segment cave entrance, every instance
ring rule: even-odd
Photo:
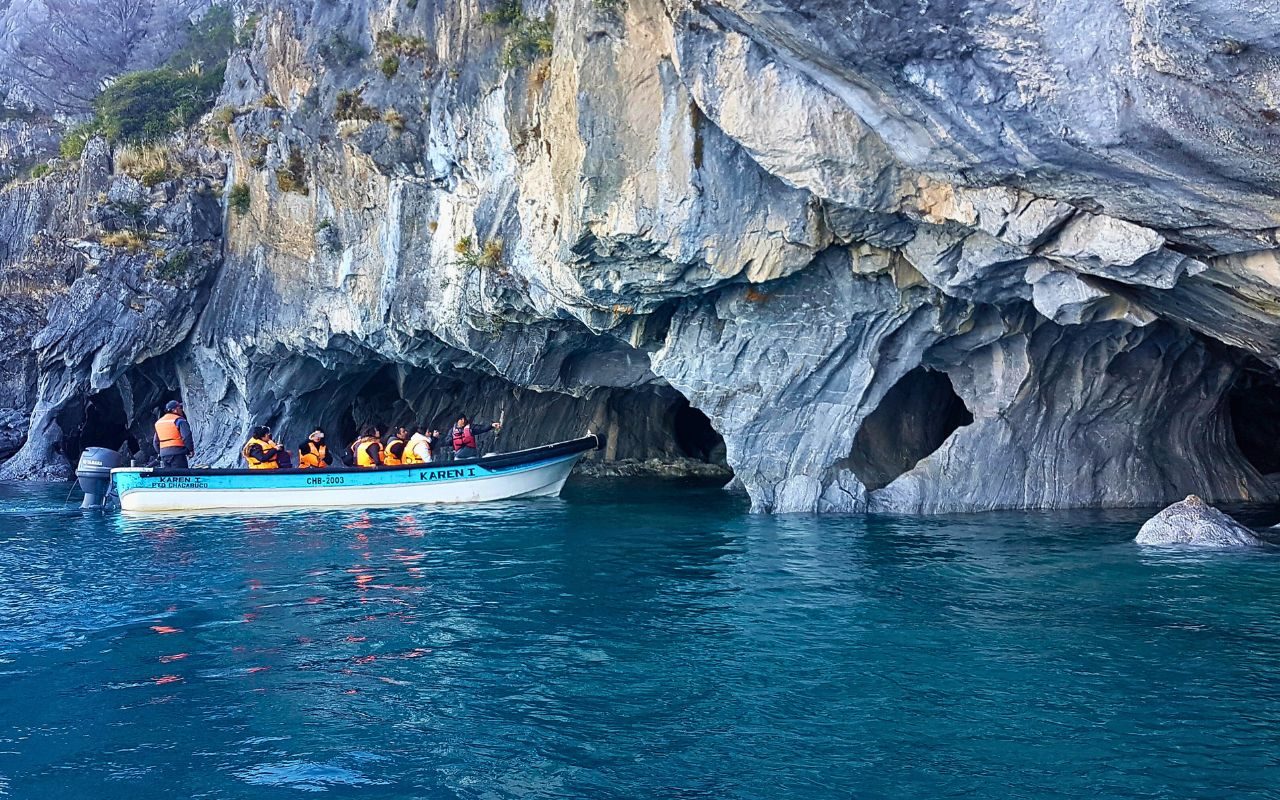
[[[727,453],[724,440],[714,428],[709,418],[701,411],[691,405],[682,395],[675,407],[671,424],[674,443],[680,454],[687,458],[727,468]]]
[[[102,447],[116,451],[124,444],[128,444],[130,454],[139,450],[139,441],[131,433],[128,426],[128,417],[119,391],[113,387],[103,391],[89,395],[79,404],[71,404],[58,415],[58,423],[63,432],[62,447],[63,454],[73,465],[77,462],[82,451],[91,447]]]
[[[1233,386],[1228,396],[1229,412],[1235,440],[1242,454],[1263,475],[1280,473],[1280,415],[1280,378],[1260,364],[1244,371]]]
[[[507,452],[580,436],[589,430],[606,435],[606,449],[588,454],[588,462],[674,462],[687,459],[728,470],[725,442],[706,415],[670,386],[599,387],[580,395],[520,388],[504,380],[462,368],[444,373],[389,364],[351,384],[334,407],[329,435],[344,445],[354,439],[359,428],[374,423],[386,430],[392,425],[420,425],[446,432],[460,413],[468,413],[475,421],[486,423],[505,418],[506,425],[499,437],[488,435],[481,443]]]
[[[939,448],[955,430],[972,422],[974,417],[956,393],[946,374],[917,366],[889,389],[877,407],[863,422],[856,436],[847,465],[869,491],[886,486]]]

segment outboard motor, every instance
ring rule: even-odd
[[[75,472],[78,483],[85,496],[80,508],[94,508],[103,506],[111,481],[111,468],[121,466],[123,459],[117,451],[99,447],[90,447],[82,452]]]

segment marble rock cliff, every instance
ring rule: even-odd
[[[0,260],[4,289],[0,446],[21,447],[0,469],[7,478],[65,474],[67,456],[96,439],[143,434],[158,403],[180,391],[193,418],[199,460],[230,465],[249,425],[266,421],[292,441],[317,423],[344,434],[365,420],[444,420],[458,408],[509,419],[505,448],[602,429],[611,439],[604,459],[725,462],[757,510],[923,512],[1164,504],[1192,492],[1213,501],[1272,499],[1280,392],[1280,150],[1280,3],[1089,0],[1070,9],[1037,2],[566,0],[524,3],[277,0],[235,7],[257,21],[230,61],[216,111],[167,144],[174,173],[147,187],[118,168],[118,153],[97,139],[79,160],[38,179],[13,181],[0,195]],[[110,233],[145,232],[142,243]]]

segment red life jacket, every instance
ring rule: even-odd
[[[453,448],[455,452],[467,447],[476,448],[477,446],[476,440],[471,430],[470,424],[460,429],[455,426],[452,433]]]

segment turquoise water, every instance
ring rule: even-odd
[[[19,798],[276,798],[309,796],[388,798],[1244,797],[1280,794],[1280,551],[1205,554],[1143,550],[1130,543],[1142,513],[1013,514],[924,519],[759,517],[719,491],[663,484],[571,485],[562,499],[470,508],[154,519],[62,511],[66,487],[0,487],[0,796]]]

